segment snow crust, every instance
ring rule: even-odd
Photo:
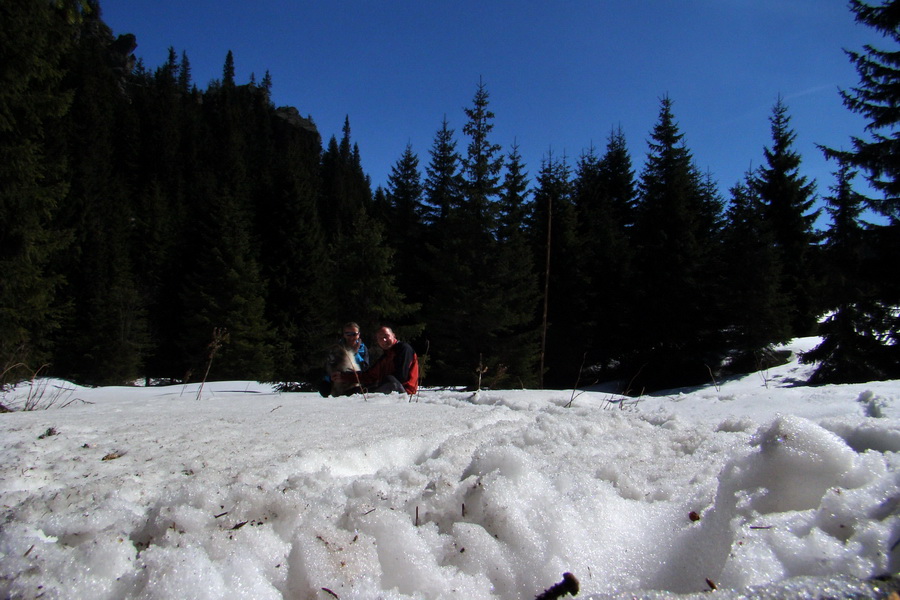
[[[803,387],[807,367],[792,364],[725,382],[635,399],[597,391],[482,391],[424,390],[414,403],[399,395],[323,399],[316,394],[277,394],[270,386],[245,382],[207,383],[198,399],[198,386],[83,388],[64,382],[45,382],[45,410],[0,414],[0,595],[10,598],[385,599],[531,599],[571,572],[579,579],[582,598],[732,598],[887,597],[892,585],[864,580],[900,570],[900,382]],[[21,385],[4,403],[23,404],[30,388]],[[799,339],[792,348],[802,349],[815,341]]]

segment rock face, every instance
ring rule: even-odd
[[[320,135],[315,124],[311,119],[302,117],[297,108],[289,106],[276,108],[276,115],[282,118],[292,125],[299,128]]]
[[[136,38],[133,34],[124,34],[118,36],[116,40],[109,44],[108,48],[110,65],[116,73],[121,76],[131,72],[134,68],[136,59],[133,53],[137,47]]]

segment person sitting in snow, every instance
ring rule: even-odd
[[[367,348],[361,338],[359,325],[354,322],[348,322],[341,329],[341,339],[329,349],[326,361],[325,370],[326,374],[320,383],[319,392],[324,397],[350,395],[359,391],[359,382],[355,373],[366,371],[369,367],[369,357]],[[333,373],[347,373],[346,380],[338,380],[333,377]]]
[[[405,342],[398,340],[390,327],[381,327],[376,334],[376,341],[384,353],[367,371],[356,374],[344,373],[333,373],[331,379],[351,382],[355,382],[357,378],[363,387],[372,392],[388,394],[394,392],[405,393],[411,395],[417,394],[418,384],[418,358],[412,346]]]

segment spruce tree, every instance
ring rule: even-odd
[[[551,150],[544,159],[536,180],[531,237],[541,294],[542,364],[544,368],[541,374],[542,387],[566,387],[574,385],[578,377],[587,341],[582,335],[583,307],[580,303],[581,286],[578,268],[578,246],[575,227],[576,217],[572,197],[571,171],[565,158],[557,159]]]
[[[207,350],[215,330],[228,329],[228,341],[217,354],[210,373],[210,378],[270,380],[273,374],[273,343],[271,327],[265,316],[265,288],[259,264],[259,245],[254,238],[253,215],[254,184],[252,157],[253,135],[246,130],[246,124],[252,122],[258,91],[252,86],[237,88],[227,75],[233,68],[233,59],[226,58],[226,83],[219,87],[211,86],[204,96],[203,109],[208,137],[203,146],[202,169],[196,176],[190,247],[186,249],[186,278],[181,296],[186,311],[181,346],[187,360],[195,369],[204,367],[209,358]]]
[[[187,54],[184,50],[181,56],[181,60],[179,66],[178,81],[177,79],[178,88],[182,95],[187,95],[191,90],[191,69],[189,59]]]
[[[189,88],[189,69],[186,55],[182,53],[181,63],[177,62],[174,49],[170,49],[169,60],[152,75],[132,74],[128,90],[130,113],[135,124],[133,132],[123,128],[119,135],[132,137],[122,143],[135,148],[130,154],[131,165],[125,170],[130,176],[130,193],[134,199],[132,256],[140,294],[145,299],[150,340],[144,363],[145,377],[152,379],[171,380],[182,376],[185,370],[177,349],[183,307],[179,301],[185,261],[185,235],[189,215],[188,204],[193,196],[189,191],[191,179],[200,171],[198,156],[202,104],[198,104]]]
[[[349,117],[345,117],[341,142],[332,136],[322,157],[322,194],[320,198],[319,211],[325,232],[329,240],[339,240],[348,230],[354,220],[361,212],[369,209],[372,201],[371,183],[363,171],[358,147],[351,143],[351,133]]]
[[[83,20],[77,44],[67,58],[70,62],[69,75],[75,94],[65,133],[72,170],[72,184],[60,216],[75,234],[73,247],[60,264],[67,274],[66,295],[72,300],[72,309],[59,333],[56,357],[61,374],[79,381],[96,384],[123,383],[134,380],[141,374],[147,329],[145,302],[139,291],[131,251],[134,208],[122,160],[131,150],[122,146],[127,111],[124,84],[134,40],[129,36],[121,36],[116,40],[95,11]]]
[[[65,236],[56,230],[54,216],[67,191],[66,153],[54,142],[55,131],[71,105],[72,95],[63,84],[63,60],[75,33],[63,14],[46,2],[6,2],[0,8],[0,64],[4,65],[0,73],[0,223],[0,356],[0,383],[32,374],[51,358],[51,336],[59,323],[56,291],[62,282],[60,274],[52,270],[52,259],[62,249]],[[19,363],[26,365],[21,369],[9,369]]]
[[[217,194],[208,197],[203,206],[206,217],[198,222],[196,255],[185,282],[181,298],[185,309],[182,348],[197,378],[210,358],[208,351],[216,330],[228,330],[228,341],[218,354],[210,372],[212,379],[235,379],[272,380],[274,369],[271,331],[265,317],[265,305],[262,293],[263,287],[258,265],[251,253],[247,214],[239,207],[239,200],[220,188]]]
[[[426,298],[425,283],[425,259],[423,253],[424,225],[422,221],[423,209],[423,187],[418,166],[419,161],[411,145],[407,145],[402,156],[392,168],[387,184],[386,198],[388,205],[388,215],[386,221],[386,241],[395,250],[395,269],[398,287],[414,302],[421,302]]]
[[[232,51],[228,50],[223,68],[223,87],[228,88],[235,88],[235,70],[234,57]]]
[[[386,231],[383,225],[362,212],[351,222],[352,227],[340,242],[340,246],[333,249],[332,255],[338,257],[335,270],[339,275],[334,298],[333,317],[335,324],[353,320],[359,323],[364,332],[374,333],[380,325],[389,324],[393,327],[403,324],[402,331],[398,327],[398,334],[409,340],[421,331],[421,326],[409,320],[412,314],[419,310],[420,305],[409,303],[395,281],[394,262],[395,253],[387,239],[396,234]]]
[[[505,172],[498,202],[498,215],[497,238],[502,243],[526,236],[530,213],[533,206],[530,198],[529,179],[523,163],[518,144],[514,143],[510,151],[506,156]]]
[[[882,197],[866,198],[866,204],[887,218],[887,223],[875,225],[867,235],[867,248],[879,265],[894,265],[900,262],[900,158],[900,91],[900,50],[897,45],[900,40],[900,0],[887,0],[875,5],[858,0],[851,0],[850,7],[857,22],[872,28],[883,36],[888,47],[882,49],[867,44],[862,51],[846,51],[859,76],[859,86],[841,92],[845,107],[867,119],[866,137],[852,137],[852,150],[823,149],[827,156],[836,158],[850,166],[863,172],[869,184]],[[867,360],[877,359],[894,378],[900,374],[900,317],[895,308],[900,302],[900,284],[890,271],[882,267],[874,278],[880,315],[873,315],[868,333],[881,341],[881,346],[871,349],[872,355]]]
[[[608,366],[627,349],[631,333],[633,314],[633,292],[630,276],[633,260],[630,233],[634,223],[635,178],[623,131],[619,129],[610,133],[605,153],[601,159],[597,157],[592,148],[579,159],[573,186],[573,199],[576,209],[579,246],[579,273],[584,287],[582,295],[584,336],[590,349],[587,364],[596,367]]]
[[[708,258],[712,252],[709,246],[717,241],[708,230],[715,202],[711,200],[675,120],[670,99],[666,97],[661,102],[660,116],[651,136],[647,160],[641,175],[634,233],[636,252],[635,285],[639,291],[634,337],[638,352],[630,364],[630,375],[641,373],[635,379],[633,392],[640,392],[642,387],[667,386],[678,383],[698,383],[708,379],[708,370],[715,357],[706,356],[711,337],[718,333],[709,322],[710,301],[705,290],[709,284]]]
[[[723,304],[728,315],[727,342],[733,353],[731,364],[733,370],[751,371],[768,361],[770,345],[790,340],[789,305],[781,290],[780,281],[781,260],[776,248],[770,222],[764,218],[764,207],[752,184],[752,173],[747,173],[744,180],[731,187],[731,201],[727,211],[722,252],[722,258],[725,265]]]
[[[842,161],[835,175],[836,183],[831,189],[833,194],[825,199],[832,220],[825,241],[827,303],[834,310],[822,326],[823,340],[815,349],[803,355],[803,362],[818,363],[809,383],[857,383],[890,378],[896,375],[897,369],[890,357],[891,351],[878,336],[884,325],[882,321],[886,312],[880,304],[876,293],[881,267],[872,261],[873,253],[860,217],[865,201],[864,197],[853,190],[852,183],[856,174],[847,163]]]
[[[858,0],[850,0],[850,8],[858,22],[874,29],[894,46],[889,49],[879,49],[867,44],[862,51],[845,50],[860,78],[859,86],[840,92],[846,108],[867,119],[868,138],[852,137],[853,150],[847,151],[825,148],[826,155],[840,158],[852,166],[863,170],[871,186],[884,195],[879,199],[868,199],[868,204],[890,219],[892,225],[900,221],[900,131],[900,105],[898,101],[897,85],[900,80],[900,51],[896,46],[900,41],[900,0],[887,0],[875,5]]]
[[[539,381],[539,332],[536,314],[539,301],[538,280],[530,248],[530,236],[527,228],[534,205],[530,198],[529,181],[518,147],[515,143],[506,157],[505,173],[498,202],[496,279],[502,284],[501,291],[509,316],[505,331],[501,334],[499,363],[503,365],[509,378],[507,384],[528,387],[536,385]],[[504,384],[492,376],[492,380],[497,384]]]
[[[492,232],[495,226],[496,212],[496,202],[500,186],[500,174],[503,164],[501,146],[490,140],[495,115],[489,108],[489,94],[484,83],[480,81],[474,97],[472,106],[464,110],[468,120],[462,131],[469,139],[468,150],[462,161],[462,172],[465,184],[466,205],[464,211],[484,232]]]
[[[796,135],[791,128],[786,105],[779,98],[774,107],[771,119],[772,146],[764,149],[766,163],[756,171],[752,184],[764,207],[764,216],[770,225],[782,268],[780,286],[792,309],[791,330],[795,336],[809,335],[813,331],[820,307],[816,305],[817,289],[815,246],[817,240],[814,225],[820,211],[812,209],[816,199],[814,182],[810,182],[800,174],[801,156],[792,148]]]
[[[265,179],[256,208],[261,257],[260,264],[263,276],[267,282],[266,317],[273,327],[275,355],[274,379],[283,382],[294,382],[321,377],[323,347],[330,338],[327,334],[334,329],[333,300],[337,266],[329,260],[328,251],[317,210],[321,140],[314,126],[294,109],[285,107],[270,113],[273,135],[271,155],[271,177]]]
[[[429,299],[425,318],[434,359],[430,377],[436,383],[476,383],[478,371],[487,367],[494,376],[510,368],[503,358],[511,342],[507,337],[510,328],[517,326],[520,315],[511,314],[503,289],[504,283],[498,279],[497,208],[500,191],[500,174],[503,160],[499,146],[491,141],[494,115],[489,109],[489,97],[485,85],[480,82],[471,107],[466,109],[468,120],[463,129],[469,139],[459,178],[452,173],[456,159],[447,138],[449,131],[445,126],[439,136],[440,145],[436,150],[426,184],[430,205],[436,209],[439,225],[431,239],[430,259],[433,265]],[[453,195],[452,188],[459,184],[461,193]],[[433,194],[433,190],[445,195],[439,197]],[[441,164],[435,164],[435,158],[441,158]]]
[[[430,153],[430,161],[426,169],[426,177],[423,185],[425,194],[425,203],[422,217],[424,222],[429,228],[432,235],[439,234],[441,226],[447,218],[451,206],[458,204],[462,195],[462,180],[460,172],[460,156],[456,149],[457,143],[454,136],[454,130],[449,128],[449,124],[445,116],[440,128],[435,135]]]

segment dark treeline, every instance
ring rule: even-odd
[[[787,106],[779,99],[770,116],[772,138],[759,167],[722,196],[712,175],[699,170],[677,124],[672,98],[662,98],[641,171],[635,171],[623,131],[612,131],[604,148],[588,150],[575,160],[549,153],[532,174],[515,146],[505,150],[494,141],[488,87],[479,83],[459,134],[443,119],[425,156],[405,148],[384,187],[372,190],[347,120],[341,135],[324,143],[311,117],[271,103],[271,77],[238,85],[230,52],[220,78],[201,91],[192,81],[189,58],[172,50],[166,64],[150,70],[134,58],[135,37],[112,34],[94,0],[16,0],[1,7],[0,81],[0,358],[4,382],[40,371],[94,385],[146,379],[173,381],[208,378],[300,382],[319,376],[323,350],[343,321],[356,320],[368,334],[380,323],[389,324],[421,354],[425,385],[569,386],[619,378],[624,393],[710,381],[711,377],[772,364],[772,345],[815,332],[823,313],[825,341],[810,357],[820,362],[819,381],[852,381],[898,376],[898,219],[897,76],[889,55],[873,49],[850,56],[860,71],[861,86],[843,95],[847,107],[870,118],[874,140],[854,139],[854,151],[822,150],[835,159],[835,183],[824,200],[832,225],[818,233],[815,183],[803,176]],[[876,9],[853,1],[854,16],[898,42],[897,1]],[[852,182],[860,169],[887,200],[866,199],[854,191]],[[865,206],[886,215],[886,225],[869,226],[859,219]]]

